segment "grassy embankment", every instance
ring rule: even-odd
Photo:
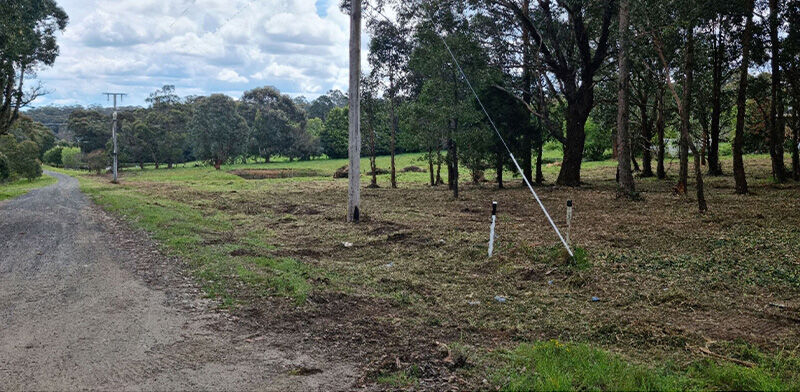
[[[225,166],[222,171],[199,167],[124,172],[121,185],[110,185],[105,177],[80,176],[82,187],[100,205],[150,232],[168,251],[189,261],[209,295],[221,297],[228,306],[257,304],[283,296],[300,308],[326,308],[338,303],[370,303],[370,312],[350,312],[338,327],[354,337],[375,329],[387,331],[376,343],[362,343],[366,353],[391,353],[408,365],[382,367],[373,379],[390,387],[413,387],[425,381],[429,357],[418,358],[422,343],[445,342],[451,348],[448,357],[464,358],[448,366],[455,378],[474,388],[483,379],[504,389],[795,389],[800,387],[800,364],[794,351],[800,341],[797,325],[800,288],[800,213],[797,184],[775,185],[770,181],[768,157],[759,156],[746,158],[752,196],[734,196],[731,177],[706,177],[710,212],[699,216],[691,199],[672,195],[674,180],[636,179],[645,201],[633,203],[615,199],[614,161],[585,164],[583,188],[542,187],[539,194],[562,227],[565,199],[576,200],[572,238],[588,255],[580,267],[562,259],[555,238],[528,192],[514,179],[507,190],[496,191],[492,184],[463,185],[461,200],[453,200],[445,186],[430,188],[427,173],[399,173],[400,190],[388,189],[388,175],[379,176],[380,189],[363,190],[364,223],[356,226],[343,223],[347,180],[332,180],[331,174],[344,160]],[[500,201],[498,255],[489,261],[485,255],[489,203]],[[228,172],[239,169],[297,170],[303,177],[246,180]],[[423,166],[414,154],[398,156],[398,167]],[[544,176],[552,183],[559,168],[548,165]],[[388,168],[388,158],[381,157],[377,166]],[[667,170],[672,177],[677,173],[677,162]],[[724,161],[724,170],[730,174],[730,160]]]
[[[29,192],[32,190],[44,187],[58,182],[55,178],[47,175],[44,175],[32,181],[25,179],[20,179],[6,184],[0,183],[0,201],[16,198]]]

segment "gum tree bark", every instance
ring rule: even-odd
[[[627,61],[627,39],[629,24],[628,20],[629,10],[629,0],[621,0],[619,12],[619,51],[618,58],[619,70],[618,93],[617,135],[618,155],[618,174],[619,178],[618,187],[618,193],[628,198],[635,198],[635,186],[631,169],[631,148],[629,128],[628,86],[630,78]]]
[[[745,121],[748,78],[748,71],[750,60],[750,52],[753,36],[754,23],[753,16],[755,5],[755,0],[748,0],[748,11],[746,24],[742,39],[742,58],[740,72],[739,89],[737,95],[737,115],[736,126],[733,145],[733,162],[736,194],[747,194],[748,190],[743,161],[743,141]]]
[[[361,1],[351,1],[350,17],[349,74],[349,168],[348,210],[347,221],[356,223],[360,221],[360,168],[361,146],[360,121],[360,86],[361,36]]]

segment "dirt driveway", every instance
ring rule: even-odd
[[[330,359],[323,351],[297,347],[298,336],[277,331],[267,332],[245,325],[234,316],[215,310],[173,260],[161,255],[147,236],[133,232],[95,207],[80,191],[76,179],[56,173],[47,173],[59,179],[58,183],[0,205],[0,381],[1,390],[82,390],[86,389],[121,390],[343,390],[352,388],[357,372],[353,365]]]

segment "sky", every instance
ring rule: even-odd
[[[102,92],[120,92],[129,94],[121,104],[146,106],[145,100],[149,94],[164,85],[174,85],[181,96],[223,93],[238,98],[243,91],[260,86],[273,86],[292,96],[304,95],[311,100],[331,89],[347,90],[348,80],[349,17],[339,10],[339,0],[57,0],[71,18],[66,31],[59,35],[60,55],[52,67],[39,70],[37,78],[50,93],[34,102],[33,106],[58,105],[109,105]],[[362,64],[366,67],[367,36],[363,36]]]

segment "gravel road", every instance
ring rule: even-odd
[[[204,299],[190,277],[184,275],[179,263],[160,254],[152,241],[96,208],[80,191],[77,180],[68,176],[47,172],[60,180],[56,184],[0,204],[0,390],[276,390],[350,390],[356,381],[356,367],[332,359],[323,349],[299,348],[299,337],[274,331],[262,331],[225,312],[215,310],[214,304]]]

